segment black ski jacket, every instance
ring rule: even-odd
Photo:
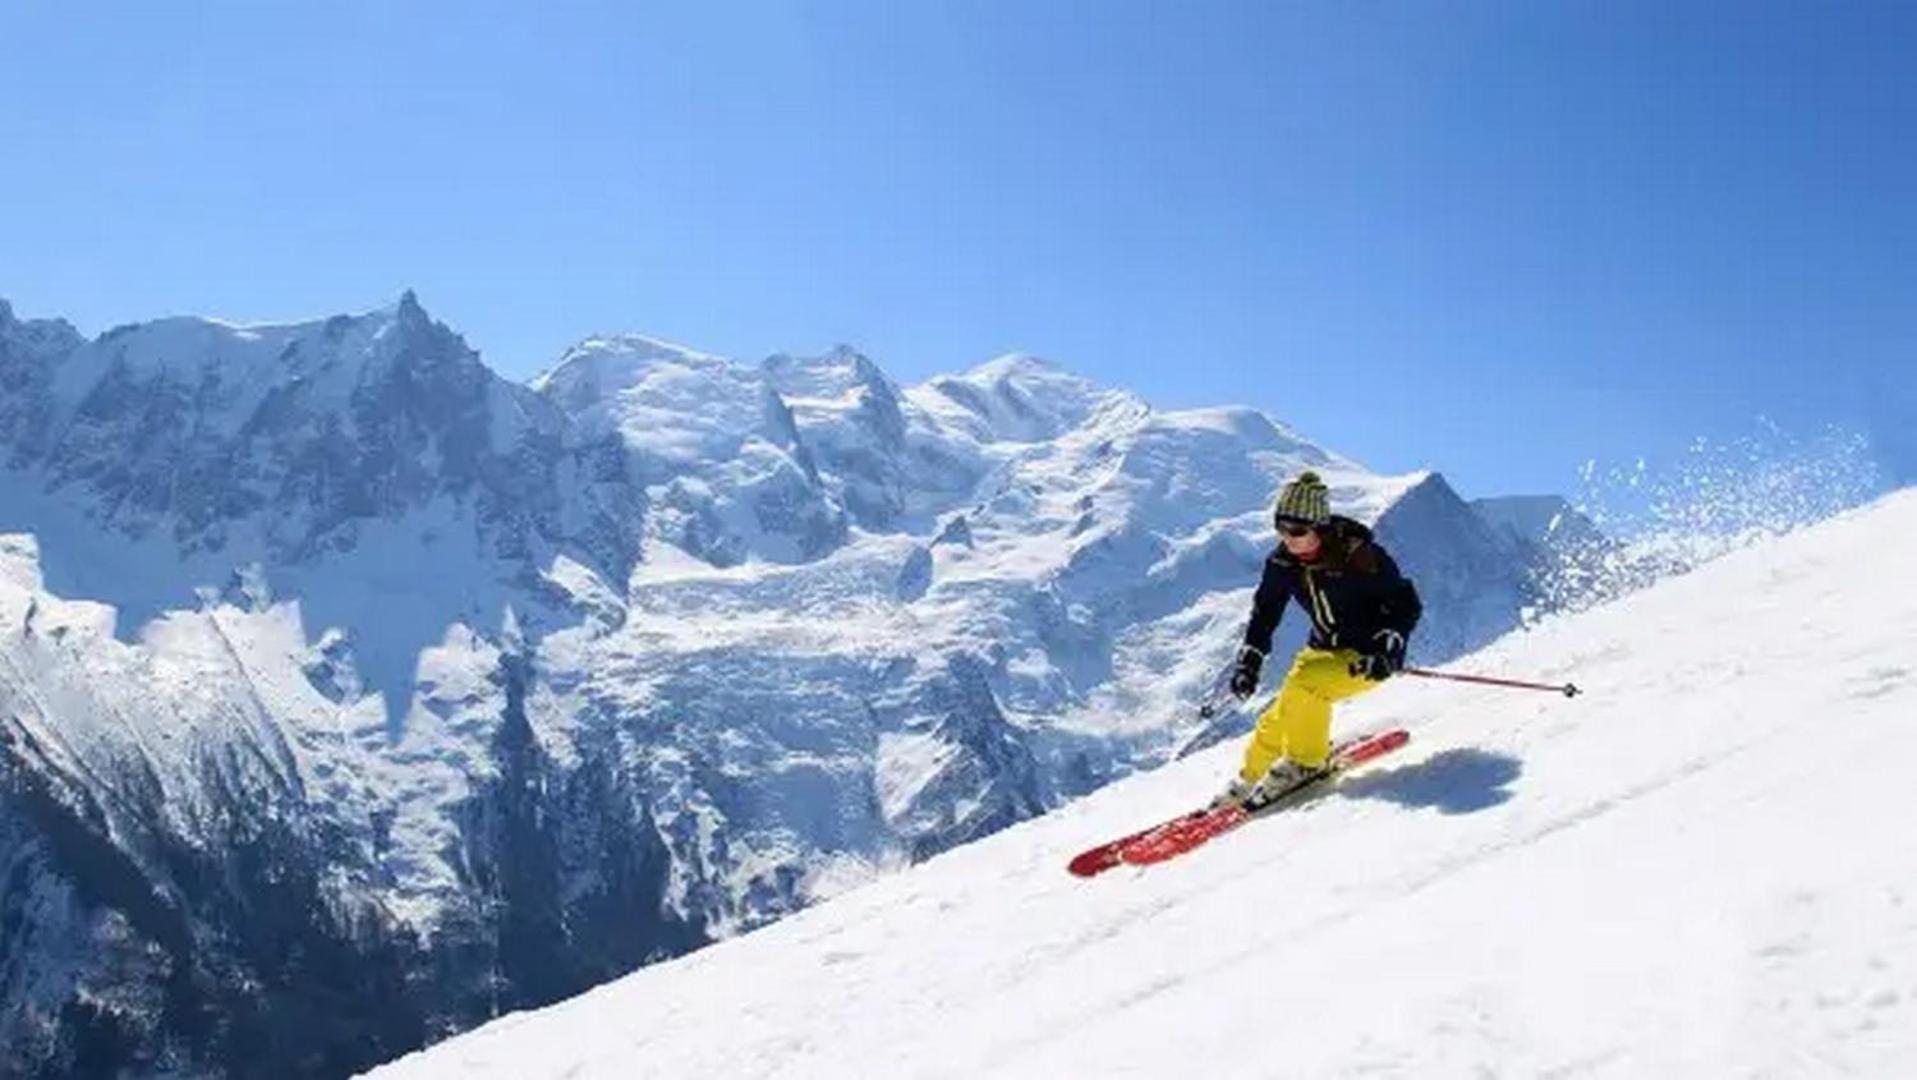
[[[1287,601],[1295,599],[1312,618],[1311,647],[1321,649],[1349,648],[1368,653],[1375,647],[1374,636],[1381,629],[1393,629],[1409,640],[1423,609],[1415,588],[1365,525],[1348,518],[1335,516],[1319,530],[1324,542],[1317,559],[1308,563],[1297,560],[1281,544],[1266,561],[1244,642],[1262,654],[1267,653]]]

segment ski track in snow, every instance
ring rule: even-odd
[[[1221,747],[1106,788],[1063,809],[766,927],[539,1012],[514,1015],[373,1072],[374,1077],[889,1076],[1917,1076],[1917,846],[1908,842],[1917,696],[1917,492],[1907,491],[1808,531],[1728,558],[1620,602],[1501,641],[1458,668],[1580,682],[1578,699],[1401,680],[1340,712],[1341,732],[1404,724],[1415,739],[1396,761],[1350,775],[1337,791],[1165,865],[1077,881],[1062,868],[1072,853],[1202,799],[1233,766],[1238,746]],[[1419,768],[1477,761],[1451,771],[1455,791],[1419,787]]]

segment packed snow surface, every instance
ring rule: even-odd
[[[1409,726],[1413,747],[1305,808],[1253,826],[1172,864],[1078,881],[1062,869],[1075,850],[1191,804],[1226,775],[1238,750],[1227,746],[1107,788],[1066,808],[735,940],[639,973],[548,1010],[512,1016],[376,1072],[381,1077],[493,1076],[1088,1075],[1911,1075],[1917,1068],[1917,848],[1907,837],[1917,753],[1917,492],[1904,491],[1872,507],[1721,561],[1605,608],[1506,639],[1466,665],[1487,672],[1581,683],[1581,699],[1400,680],[1341,712],[1343,730]]]
[[[1608,606],[1509,637],[1457,666],[1494,674],[1580,683],[1580,699],[1401,678],[1340,712],[1341,731],[1408,726],[1413,745],[1304,808],[1253,825],[1173,863],[1078,881],[1063,866],[1075,851],[1203,800],[1232,768],[1239,748],[1226,745],[1108,787],[1052,813],[753,932],[537,1012],[514,1015],[378,1070],[378,1077],[889,1076],[1676,1076],[1917,1075],[1917,845],[1909,840],[1917,750],[1917,492],[1904,491],[1868,508],[1727,558]]]

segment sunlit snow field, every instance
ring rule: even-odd
[[[1917,846],[1906,837],[1917,757],[1917,493],[1904,491],[1866,509],[1737,554],[1607,606],[1517,635],[1457,665],[1470,670],[1580,683],[1580,699],[1401,680],[1341,712],[1342,731],[1405,724],[1413,746],[1303,810],[1260,823],[1171,864],[1080,881],[1062,868],[1076,850],[1202,800],[1234,763],[1228,745],[1107,788],[1055,812],[760,930],[538,1012],[512,1016],[375,1072],[380,1077],[1171,1075],[1370,1076],[1911,1075],[1917,1068]]]

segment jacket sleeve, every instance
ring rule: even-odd
[[[1408,640],[1422,615],[1422,603],[1412,581],[1403,575],[1396,563],[1382,547],[1374,547],[1379,563],[1379,588],[1383,611],[1383,625],[1398,631]]]
[[[1260,583],[1255,593],[1251,617],[1245,633],[1244,644],[1258,651],[1261,655],[1269,653],[1273,636],[1291,594],[1290,577],[1296,572],[1274,558],[1266,561]]]

